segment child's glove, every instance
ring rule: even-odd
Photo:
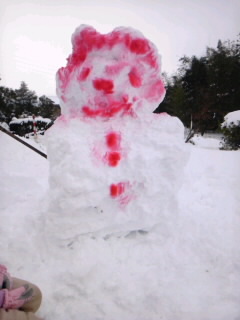
[[[26,285],[20,287],[12,290],[3,289],[5,290],[3,290],[5,294],[4,301],[2,308],[7,309],[18,309],[33,298],[33,288],[29,288],[29,285],[26,284]]]
[[[12,285],[12,280],[10,275],[7,271],[7,268],[3,265],[0,264],[0,289],[11,289]]]

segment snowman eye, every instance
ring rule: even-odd
[[[98,79],[93,80],[93,85],[96,90],[102,91],[106,94],[110,94],[113,93],[114,86],[114,82],[111,80],[109,80],[100,78]]]

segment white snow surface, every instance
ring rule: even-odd
[[[214,149],[220,149],[221,147],[221,136],[217,137],[216,134],[214,138],[210,137],[209,136],[206,140],[206,136],[202,136],[199,134],[197,134],[192,137],[194,138],[191,138],[191,142],[195,145],[196,145],[201,148]]]
[[[9,130],[9,125],[5,122],[0,122],[0,127],[1,125],[4,129]]]
[[[182,186],[174,191],[174,196],[178,201],[178,209],[163,216],[160,223],[149,231],[119,232],[110,228],[108,233],[103,234],[96,232],[73,234],[69,239],[56,232],[55,225],[59,223],[53,220],[61,219],[66,226],[71,225],[72,217],[67,209],[58,216],[50,212],[47,201],[49,192],[48,179],[48,161],[0,131],[1,172],[0,203],[1,224],[0,228],[1,262],[7,265],[12,275],[27,279],[37,284],[43,292],[43,303],[38,315],[47,320],[112,319],[143,320],[147,319],[202,320],[231,320],[240,318],[240,277],[239,273],[240,259],[239,247],[240,167],[240,152],[201,148],[190,144],[186,145],[190,153],[190,157],[183,171]],[[153,174],[157,170],[153,165],[151,169]],[[169,171],[169,182],[172,177]]]
[[[24,118],[18,118],[20,119],[15,118],[9,123],[11,124],[18,124],[31,122],[33,121],[33,117],[28,117]],[[48,124],[52,121],[50,119],[41,117],[42,116],[39,116],[35,117],[35,119],[36,123],[37,121],[46,122],[44,123]]]
[[[240,125],[240,110],[236,110],[238,111],[231,112],[227,114],[224,118],[224,122],[222,123],[222,127],[229,127],[233,125]]]

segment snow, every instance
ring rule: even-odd
[[[9,125],[14,124],[19,124],[31,122],[33,121],[33,117],[28,117],[26,118],[18,118],[20,119],[14,118],[9,124]],[[41,117],[42,116],[39,116],[35,117],[35,119],[36,123],[37,121],[46,122],[44,123],[48,124],[52,121],[50,119]]]
[[[236,110],[238,111],[231,112],[227,114],[224,118],[224,122],[222,123],[222,127],[229,127],[233,125],[240,125],[240,110]]]
[[[154,106],[163,99],[165,92],[160,75],[160,59],[155,47],[135,29],[119,28],[107,35],[101,35],[91,27],[82,26],[77,28],[72,38],[73,50],[66,67],[59,70],[57,76],[57,90],[61,104],[62,114],[39,142],[47,147],[48,161],[0,131],[1,161],[0,209],[3,222],[0,227],[1,263],[6,264],[13,275],[27,279],[37,284],[43,291],[44,299],[39,315],[45,319],[62,320],[110,320],[114,319],[139,320],[209,320],[216,319],[221,320],[238,319],[240,315],[239,301],[240,295],[239,211],[240,199],[238,191],[240,186],[239,169],[240,152],[222,151],[216,149],[217,142],[212,139],[195,138],[196,145],[184,144],[184,128],[180,120],[167,114],[153,114]]]
[[[49,216],[51,232],[54,224],[58,237],[67,238],[78,233],[100,232],[104,236],[114,229],[118,232],[128,233],[137,230],[148,230],[156,226],[168,212],[177,210],[177,205],[173,197],[175,191],[181,182],[181,172],[187,157],[184,141],[184,127],[180,120],[165,114],[152,114],[155,107],[163,98],[165,93],[160,72],[160,59],[156,49],[140,32],[126,28],[119,28],[106,35],[102,35],[92,28],[84,25],[77,28],[72,38],[73,50],[66,67],[59,70],[57,74],[57,91],[61,100],[62,115],[48,133],[48,156],[50,164],[50,212]],[[67,210],[70,218],[65,224]],[[154,175],[152,170],[155,166]]]
[[[7,130],[9,130],[9,125],[5,122],[0,122],[0,126]]]
[[[25,142],[30,145],[34,147],[40,151],[46,154],[47,152],[45,143],[45,139],[43,135],[42,135],[39,130],[36,135],[29,133],[31,134],[26,134],[25,137],[20,136],[16,135],[17,137]]]
[[[201,148],[214,149],[220,149],[221,147],[221,135],[218,136],[220,137],[216,137],[216,134],[214,138],[210,137],[209,136],[207,140],[206,137],[207,133],[204,137],[199,134],[195,134],[191,140],[191,144],[192,142],[195,146],[196,145]]]
[[[57,96],[53,95],[55,96],[51,95],[46,97],[48,97],[48,98],[54,102],[54,104],[59,104],[59,100]]]
[[[38,314],[46,319],[60,320],[96,319],[144,319],[208,320],[217,319],[223,320],[236,319],[240,316],[239,303],[240,294],[239,257],[239,224],[240,152],[224,151],[202,148],[188,144],[190,158],[184,170],[183,186],[175,193],[179,203],[178,214],[165,217],[164,227],[157,232],[145,234],[140,232],[129,234],[127,238],[117,233],[111,234],[105,239],[99,235],[82,235],[70,240],[67,249],[61,239],[52,239],[52,246],[57,246],[58,250],[54,251],[48,246],[51,235],[44,232],[44,217],[48,214],[46,200],[48,189],[48,161],[0,131],[1,164],[0,209],[2,222],[0,228],[1,262],[6,264],[13,275],[27,279],[39,285],[44,295],[43,304]],[[133,307],[135,298],[141,293],[128,286],[122,289],[127,294],[124,300],[119,299],[122,291],[115,286],[114,279],[120,273],[125,284],[134,277],[140,287],[145,286],[144,294],[149,307],[142,311],[142,304]],[[106,272],[109,278],[108,287],[99,289]],[[114,266],[108,266],[113,254],[119,258]],[[155,284],[154,291],[148,292],[148,283]],[[157,305],[158,315],[150,316],[154,311]],[[97,299],[100,304],[93,304]],[[109,312],[102,313],[103,308]],[[111,267],[113,273],[108,273]],[[156,301],[156,295],[161,298]]]

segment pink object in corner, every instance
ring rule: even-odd
[[[25,285],[18,288],[11,290],[3,289],[5,290],[3,290],[5,294],[3,306],[4,309],[18,309],[23,306],[26,302],[30,301],[33,297],[33,289],[28,287],[30,286],[29,285]]]
[[[11,289],[12,285],[12,280],[10,275],[7,271],[7,268],[3,265],[0,264],[0,288],[9,289]]]

